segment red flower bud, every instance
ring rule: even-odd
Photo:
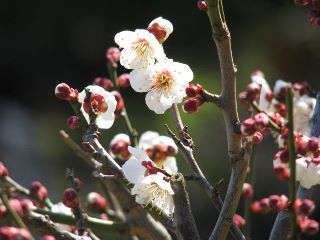
[[[18,199],[11,198],[13,199],[9,199],[9,203],[11,208],[21,217],[25,216],[24,215],[24,212],[20,202]]]
[[[55,93],[56,97],[62,100],[71,101],[77,101],[78,97],[78,90],[76,89],[71,88],[65,83],[61,83],[57,85],[55,89]]]
[[[247,99],[248,101],[252,101],[257,100],[260,94],[261,86],[259,84],[255,83],[251,82],[253,83],[249,83],[246,88],[247,95]]]
[[[80,127],[80,120],[78,116],[70,116],[67,120],[67,126],[71,129],[76,129]]]
[[[0,162],[0,177],[4,177],[9,175],[8,169],[6,168],[2,162]]]
[[[270,211],[269,204],[269,200],[268,198],[264,198],[259,201],[256,201],[251,205],[251,209],[253,213],[266,213]]]
[[[199,9],[199,10],[206,11],[208,9],[208,5],[207,5],[206,1],[202,0],[198,0],[197,5]]]
[[[267,127],[268,127],[269,123],[269,119],[267,115],[266,114],[261,112],[262,113],[259,113],[254,116],[255,124],[255,125],[258,130],[262,130]]]
[[[93,84],[96,85],[97,85],[105,89],[106,90],[108,90],[113,87],[113,83],[110,79],[101,77],[98,77],[94,79]]]
[[[297,214],[297,215],[301,215],[308,216],[312,213],[315,208],[315,205],[313,201],[308,199],[302,199],[304,200],[298,199],[296,199],[294,203],[294,209]]]
[[[248,183],[244,183],[243,186],[242,191],[242,195],[247,198],[251,198],[253,195],[253,190],[252,185]]]
[[[87,199],[88,207],[95,210],[104,210],[106,208],[107,204],[107,200],[98,193],[94,192],[92,192],[88,194]]]
[[[123,73],[125,74],[122,74],[119,76],[117,82],[118,80],[118,85],[122,88],[126,88],[130,86],[129,75],[128,73]]]
[[[309,4],[310,2],[310,0],[294,0],[294,3],[299,6],[305,6]]]
[[[50,235],[46,235],[42,237],[42,240],[56,240],[56,238],[54,236]]]
[[[62,201],[64,205],[70,208],[74,208],[78,207],[80,202],[77,191],[73,188],[69,188],[64,191]]]
[[[5,218],[6,217],[8,212],[7,211],[6,207],[4,205],[0,205],[0,219]]]
[[[240,226],[240,228],[244,226],[246,222],[244,218],[241,216],[237,214],[236,213],[233,217],[233,221],[239,228]]]
[[[117,102],[117,104],[115,112],[116,115],[120,115],[122,111],[125,106],[125,105],[124,101],[121,95],[118,91],[112,91],[111,93],[114,95]]]
[[[286,163],[290,162],[289,161],[289,153],[287,148],[284,148],[286,149],[280,151],[280,153],[279,157],[281,161],[281,162]]]
[[[270,196],[269,197],[269,207],[274,211],[278,212],[282,210],[283,210],[288,207],[288,198],[286,196],[282,195],[281,196],[277,195],[272,195]]]
[[[319,223],[317,221],[310,219],[306,217],[302,217],[304,218],[299,219],[299,226],[301,230],[302,233],[309,235],[314,235],[318,233],[319,229]]]
[[[19,202],[20,200],[20,204],[22,208],[23,212],[24,215],[28,214],[30,211],[32,206],[34,206],[33,202],[31,200],[27,199],[20,199]]]
[[[43,200],[48,197],[48,193],[46,188],[38,181],[34,181],[31,186],[30,191],[32,195],[36,197],[40,200]]]
[[[281,116],[285,118],[287,116],[287,112],[286,105],[283,103],[279,103],[281,102],[274,104],[274,106],[276,110]],[[281,89],[285,89],[287,88],[283,88]]]
[[[263,134],[260,132],[256,131],[253,135],[253,142],[256,144],[258,144],[262,142],[263,138]]]
[[[196,97],[197,95],[202,93],[203,91],[203,89],[201,85],[197,84],[198,85],[190,84],[186,89],[185,91],[188,97]]]
[[[183,106],[183,111],[186,113],[192,113],[197,112],[199,107],[204,103],[203,99],[200,97],[201,98],[196,97],[198,98],[193,98],[185,100],[182,104]]]
[[[279,164],[273,168],[273,171],[278,179],[281,180],[285,180],[289,179],[290,173],[289,169],[287,169],[283,164]]]
[[[74,178],[73,181],[73,183],[76,188],[80,188],[83,184],[83,182],[78,178]]]
[[[308,148],[311,152],[315,152],[318,151],[319,147],[319,142],[318,138],[314,137],[311,137],[308,142]]]
[[[109,59],[107,60],[113,63],[119,62],[120,56],[120,52],[119,48],[115,47],[111,47],[107,50],[106,54],[106,58]]]
[[[247,118],[249,119],[245,119],[242,123],[241,126],[241,132],[244,136],[253,135],[255,133],[256,129],[255,124],[255,120],[251,118]]]
[[[16,239],[23,240],[28,240],[32,237],[29,231],[25,229],[21,228],[12,227],[6,226],[2,226],[4,227],[0,227],[0,239],[7,240],[18,240]]]

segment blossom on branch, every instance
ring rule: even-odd
[[[89,114],[90,108],[96,111],[97,116],[96,123],[99,128],[106,129],[110,128],[113,124],[115,117],[114,113],[116,109],[117,103],[114,96],[110,93],[106,91],[101,87],[96,85],[90,85],[85,88],[79,95],[78,101],[81,103],[81,110],[87,122],[90,123]],[[86,89],[91,92],[91,96],[89,101],[90,105],[85,101],[87,93],[86,94]]]
[[[134,186],[131,190],[131,194],[136,196],[136,202],[145,206],[150,204],[156,207],[165,213],[171,215],[174,211],[174,205],[172,196],[174,193],[172,189],[169,181],[168,174],[165,175],[165,169],[161,170],[157,168],[155,163],[149,158],[145,151],[137,148],[128,147],[128,151],[134,156],[126,162],[122,167],[125,176]]]

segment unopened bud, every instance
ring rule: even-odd
[[[0,204],[0,219],[5,218],[6,217],[8,212],[7,211],[6,207],[4,205]]]
[[[278,196],[280,195],[272,195],[270,196],[269,197],[269,207],[274,211],[278,212],[287,208],[288,206],[288,198],[284,195]]]
[[[54,236],[50,235],[44,235],[42,238],[42,240],[56,240],[56,238]]]
[[[150,33],[152,33],[159,42],[162,43],[166,40],[173,31],[173,26],[171,22],[167,20],[162,18],[163,17],[157,17],[159,18],[154,19],[149,25],[147,29]]]
[[[307,218],[309,217],[305,217],[299,220],[299,226],[301,230],[302,233],[309,235],[314,235],[318,233],[319,229],[319,223],[317,221]]]
[[[70,116],[67,120],[67,126],[71,129],[76,129],[80,127],[80,120],[78,116]]]
[[[247,118],[249,119],[245,119],[241,124],[241,133],[245,136],[253,135],[255,133],[256,129],[255,124],[255,120],[251,118]]]
[[[191,98],[186,100],[182,103],[183,107],[183,111],[186,113],[192,113],[197,112],[199,108],[204,102],[202,98],[200,97],[201,98],[196,97],[198,98]]]
[[[315,208],[315,205],[313,201],[308,199],[296,199],[294,203],[294,209],[297,214],[297,215],[301,215],[308,216],[312,213]]]
[[[248,183],[244,183],[243,186],[242,191],[242,195],[247,198],[251,198],[253,195],[253,190],[252,185]]]
[[[273,168],[273,171],[278,179],[281,180],[285,180],[289,179],[290,173],[289,169],[287,169],[283,164],[279,164]]]
[[[263,134],[261,132],[257,131],[253,134],[253,142],[256,144],[258,144],[262,142],[263,140]]]
[[[0,162],[0,177],[4,177],[9,175],[9,174],[8,170],[2,162]]]
[[[38,181],[34,181],[31,186],[30,191],[31,194],[40,200],[43,200],[48,197],[48,193],[46,188]]]
[[[77,191],[73,188],[69,188],[64,191],[62,201],[64,205],[68,207],[73,209],[74,208],[78,207],[80,202]]]
[[[100,195],[101,194],[94,192],[92,192],[88,194],[87,199],[88,207],[95,210],[104,210],[106,208],[107,204],[107,202],[105,198]]]
[[[124,88],[126,88],[130,86],[129,75],[128,73],[123,73],[125,74],[122,74],[119,76],[117,82],[118,80],[118,83],[119,87]]]
[[[199,9],[199,10],[206,11],[208,9],[208,5],[207,5],[206,1],[202,0],[198,0],[197,5]]]
[[[236,213],[233,217],[233,221],[239,228],[243,227],[246,223],[245,219],[241,216],[237,214]]]
[[[190,84],[186,89],[185,91],[188,97],[196,97],[197,95],[202,93],[203,91],[203,89],[201,85],[197,84],[198,85]]]
[[[106,58],[109,59],[107,60],[113,63],[115,63],[119,62],[120,56],[120,52],[119,48],[115,47],[111,47],[107,50],[106,54]]]
[[[123,99],[121,95],[118,91],[112,91],[111,93],[113,94],[117,102],[117,104],[115,112],[116,115],[120,115],[125,106],[124,100]]]
[[[261,112],[262,113],[259,113],[254,116],[254,120],[255,120],[256,127],[258,130],[262,130],[267,127],[268,127],[269,123],[269,119],[267,115],[266,114]]]
[[[251,82],[253,83],[249,83],[246,88],[247,95],[247,99],[248,101],[252,101],[257,100],[260,94],[261,86],[259,84],[255,83]]]
[[[9,204],[12,209],[21,217],[25,216],[24,215],[24,212],[20,202],[18,199],[11,198],[10,200],[9,198]]]
[[[56,97],[62,100],[71,101],[77,101],[78,97],[78,90],[76,89],[71,88],[65,83],[61,83],[57,85],[55,89],[55,93]]]
[[[289,161],[289,152],[287,148],[286,148],[282,150],[281,149],[279,157],[281,161],[281,162],[286,163],[290,162]]]
[[[106,90],[108,90],[113,87],[113,84],[111,80],[107,78],[99,77],[98,77],[94,79],[93,84],[96,85],[97,85],[105,89]]]

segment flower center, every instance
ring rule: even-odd
[[[108,108],[108,104],[105,102],[105,98],[101,95],[97,94],[92,94],[90,99],[91,107],[99,112],[106,112]],[[83,106],[85,112],[89,113],[89,105],[85,102]]]
[[[168,70],[163,70],[162,72],[157,74],[154,79],[152,87],[152,89],[157,90],[166,91],[170,90],[174,82],[173,76],[171,74]]]
[[[152,51],[152,49],[149,43],[146,39],[139,39],[139,40],[133,43],[133,48],[135,49],[136,53],[139,57],[146,57],[150,55]]]

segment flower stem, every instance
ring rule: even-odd
[[[247,240],[251,239],[250,238],[251,232],[251,220],[252,216],[251,207],[253,199],[253,196],[251,196],[245,198],[245,206],[244,215],[246,223],[245,226],[244,233],[246,237]],[[247,183],[249,183],[252,187],[254,190],[254,174],[255,160],[255,156],[256,146],[255,143],[252,147],[252,153],[250,157],[249,167],[249,171],[247,177]]]
[[[0,196],[2,201],[9,213],[9,215],[13,221],[17,224],[18,227],[27,229],[26,225],[25,224],[17,213],[10,205],[8,198],[6,194],[1,194],[1,196]]]
[[[292,203],[293,205],[296,198],[296,162],[295,143],[294,139],[293,120],[293,103],[292,88],[288,86],[286,94],[286,102],[288,114],[288,120],[287,124],[288,130],[288,149],[289,153],[290,169],[289,192],[291,205]],[[292,210],[290,217],[290,236],[294,237],[297,233],[296,216],[295,212]]]

